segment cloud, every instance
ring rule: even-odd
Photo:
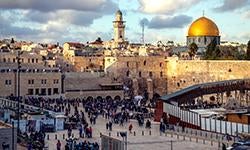
[[[217,12],[225,12],[232,11],[237,9],[242,8],[245,6],[247,6],[247,3],[248,5],[250,1],[248,0],[224,0],[222,5],[215,8],[213,9]]]
[[[170,14],[175,12],[179,10],[187,9],[194,6],[196,4],[200,2],[202,0],[138,0],[138,1],[140,5],[139,10],[146,13],[161,14]]]
[[[149,28],[157,29],[168,28],[180,28],[184,27],[184,26],[192,21],[192,17],[184,15],[181,15],[177,16],[170,17],[162,16],[158,16],[154,17],[150,20],[149,20],[145,18],[140,21],[140,24],[144,23]]]
[[[247,19],[250,19],[250,10],[245,12],[244,11],[243,17]]]
[[[1,0],[0,3],[0,8],[5,9],[31,9],[40,11],[44,12],[60,10],[69,10],[88,11],[109,11],[112,7],[116,7],[116,4],[110,0],[59,0],[55,1],[49,0]]]
[[[47,23],[50,21],[56,21],[60,22],[64,24],[70,24],[82,26],[88,26],[92,24],[95,19],[102,17],[102,14],[101,14],[97,12],[86,12],[70,10],[61,10],[54,12],[43,12],[31,10],[29,10],[29,12],[25,14],[25,19],[28,21],[40,23]]]
[[[0,29],[0,34],[4,36],[17,36],[21,37],[21,36],[25,37],[27,35],[33,34],[35,35],[39,33],[39,30],[33,29],[26,27],[21,27],[13,25],[11,20],[9,20],[5,17],[1,15],[0,16],[0,21],[1,19],[0,25],[1,31]]]

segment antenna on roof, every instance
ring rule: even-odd
[[[142,30],[141,41],[143,45],[144,43],[144,22],[142,22]]]
[[[205,10],[203,10],[203,18],[205,15]]]

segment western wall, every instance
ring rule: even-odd
[[[226,80],[237,79],[250,78],[250,61],[228,60],[180,60],[176,57],[172,57],[167,59],[166,60],[167,85],[167,92],[170,93],[192,85],[203,83],[219,81]]]

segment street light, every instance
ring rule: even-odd
[[[20,75],[21,63],[20,59],[21,60],[20,56],[22,53],[23,52],[17,51],[17,58],[16,56],[17,60],[18,67],[17,70],[17,85],[18,83],[17,90],[17,102],[18,100],[17,112],[18,120],[17,125],[17,129],[18,133],[17,131],[18,134],[20,130]]]

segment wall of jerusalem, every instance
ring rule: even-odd
[[[178,60],[178,58],[174,57],[166,59],[166,63],[167,77],[168,93],[170,93],[195,84],[210,82],[225,80],[236,79],[250,78],[250,61],[246,61],[226,60],[215,60],[211,61],[205,60]]]
[[[161,56],[154,56],[146,57],[142,56],[139,56],[135,57],[117,57],[117,60],[111,65],[106,69],[108,75],[117,80],[124,83],[131,90],[132,90],[134,95],[142,95],[146,92],[148,92],[150,98],[152,98],[153,94],[157,93],[161,95],[163,95],[167,89],[166,80],[167,80],[166,75],[166,66],[165,57]]]

